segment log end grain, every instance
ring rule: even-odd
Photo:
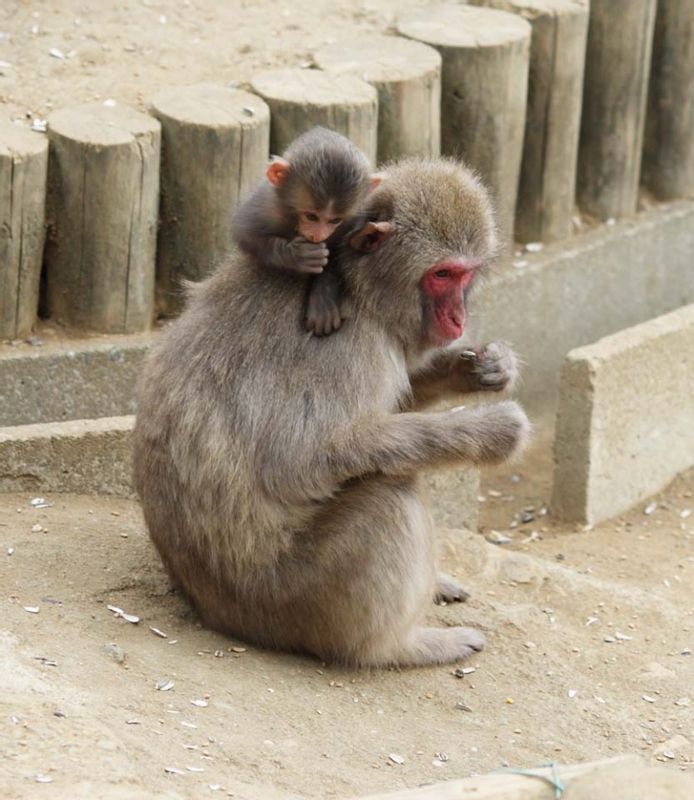
[[[402,35],[438,47],[450,47],[458,49],[476,49],[482,47],[497,47],[519,40],[528,39],[530,35],[530,28],[528,23],[518,16],[494,9],[452,5],[440,7],[405,15],[397,21],[397,30]]]

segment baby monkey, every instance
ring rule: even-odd
[[[322,127],[315,127],[297,138],[281,157],[273,159],[266,172],[266,178],[239,207],[233,222],[233,234],[237,245],[261,265],[300,274],[314,276],[309,290],[305,322],[305,327],[316,335],[328,335],[340,327],[342,317],[339,275],[325,269],[328,264],[329,250],[326,242],[344,220],[352,216],[371,189],[378,185],[382,177],[371,174],[368,161],[362,152],[346,137]]]

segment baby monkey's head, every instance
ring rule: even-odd
[[[362,152],[346,137],[321,127],[315,127],[297,138],[282,156],[273,160],[267,171],[267,178],[276,188],[281,210],[294,221],[296,233],[312,243],[326,241],[343,221],[354,214],[370,190],[380,183],[381,176],[371,174],[368,161]]]

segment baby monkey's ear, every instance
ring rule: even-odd
[[[380,248],[395,231],[395,227],[391,222],[385,221],[376,222],[374,221],[367,221],[364,226],[350,237],[349,244],[351,248],[363,253],[369,253],[374,252]]]
[[[278,187],[285,181],[289,173],[290,167],[289,162],[284,159],[279,157],[275,157],[272,162],[267,168],[266,175],[271,184]]]
[[[378,187],[381,183],[386,177],[386,172],[377,172],[370,175],[369,186],[369,191],[371,191]]]

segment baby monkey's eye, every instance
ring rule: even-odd
[[[452,275],[451,274],[450,270],[443,269],[435,272],[435,277],[440,278],[448,278]]]
[[[316,214],[312,212],[305,212],[304,217],[305,215],[306,219],[312,222],[318,222],[320,217]]]
[[[341,218],[335,218],[329,220],[329,224],[332,225],[336,226],[342,223],[343,219]]]

